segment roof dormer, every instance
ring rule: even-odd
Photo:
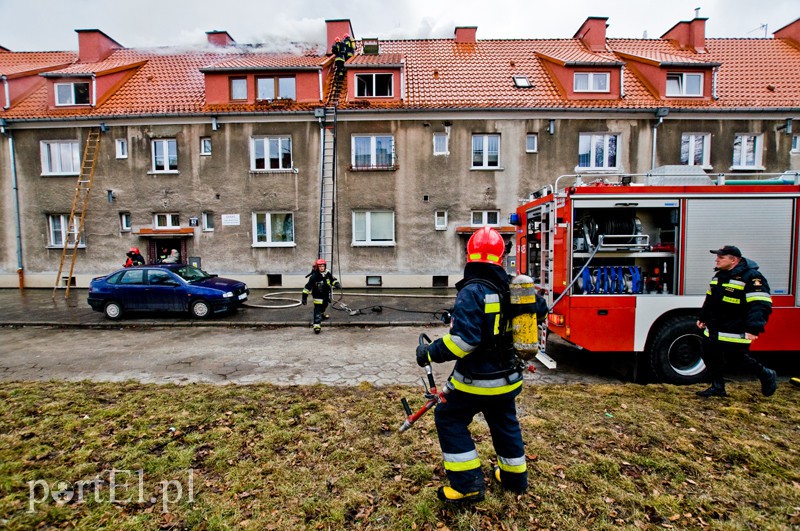
[[[604,47],[603,53],[593,53],[587,50],[584,43],[577,38],[567,41],[560,41],[551,45],[543,43],[535,53],[555,82],[561,94],[569,99],[577,100],[598,99],[604,100],[621,98],[623,94],[622,77],[622,70],[624,63],[619,61],[613,54],[606,52]]]
[[[377,54],[373,55],[359,55],[352,58],[346,63],[348,83],[347,82],[348,101],[358,100],[371,103],[392,102],[398,102],[404,99],[402,80],[405,66],[405,57],[401,54]]]

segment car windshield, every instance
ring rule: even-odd
[[[201,269],[191,266],[184,266],[174,270],[174,272],[187,281],[192,282],[209,278],[211,278],[211,275]]]

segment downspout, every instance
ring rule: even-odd
[[[622,65],[620,69],[620,97],[623,98],[625,97],[624,76],[625,70],[625,65]]]
[[[3,74],[0,78],[2,78],[3,83],[4,87],[5,102],[2,108],[7,110],[10,106],[10,94],[7,76]]]
[[[651,167],[651,171],[655,169],[656,159],[657,135],[657,129],[663,121],[663,117],[659,116],[656,124],[653,126],[652,145]]]
[[[94,107],[96,106],[97,98],[97,96],[96,75],[92,73],[92,101],[91,106]]]
[[[16,168],[14,140],[13,135],[9,130],[7,132],[9,143],[10,160],[12,179],[12,187],[14,196],[15,210],[15,219],[16,241],[18,265],[17,270],[19,281],[19,290],[24,289],[24,273],[22,251],[21,228],[21,222],[18,181]]]
[[[715,101],[719,99],[717,92],[718,74],[718,67],[713,67],[712,72],[712,97]]]
[[[321,67],[318,71],[318,82],[319,86],[320,102],[324,102],[323,83],[323,70]]]

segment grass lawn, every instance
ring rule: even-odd
[[[188,385],[182,386],[129,383],[0,383],[0,528],[161,529],[430,529],[439,530],[518,529],[798,529],[800,520],[800,390],[783,383],[774,397],[763,398],[756,381],[730,384],[728,399],[702,400],[694,396],[695,387],[651,385],[547,385],[527,387],[517,401],[527,452],[531,488],[519,498],[487,483],[487,500],[471,508],[451,509],[437,502],[435,491],[445,478],[431,412],[406,433],[396,433],[405,416],[398,399],[406,395],[414,410],[422,404],[421,389],[362,385],[358,388]],[[486,424],[476,419],[473,428],[487,478],[495,457]]]

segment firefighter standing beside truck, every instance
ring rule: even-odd
[[[528,483],[525,452],[514,399],[521,391],[524,367],[515,354],[510,324],[512,311],[509,302],[509,277],[501,265],[505,247],[501,234],[489,227],[483,227],[472,235],[467,246],[467,261],[463,279],[456,284],[458,293],[452,313],[452,325],[448,334],[428,345],[423,344],[418,347],[416,356],[419,366],[457,360],[447,384],[447,399],[435,407],[435,422],[444,459],[444,466],[450,485],[439,488],[437,495],[442,502],[454,504],[474,503],[484,498],[485,487],[479,457],[468,427],[475,415],[482,412],[489,427],[499,466],[494,468],[494,478],[504,488],[517,493],[525,492]],[[524,310],[517,308],[513,311],[524,311],[546,316],[547,306],[543,299],[537,296],[534,303]]]
[[[313,329],[316,334],[321,333],[321,323],[323,319],[327,319],[328,315],[325,312],[332,297],[332,288],[340,286],[339,282],[327,268],[327,262],[323,259],[317,259],[311,271],[307,276],[309,279],[303,290],[302,297],[302,304],[306,306],[309,293],[312,295],[314,305],[313,320]]]
[[[750,343],[763,333],[772,308],[770,289],[766,279],[759,271],[756,263],[743,257],[738,247],[728,245],[710,252],[716,255],[715,264],[716,273],[710,284],[697,325],[704,330],[704,360],[707,366],[711,387],[695,393],[703,398],[727,396],[722,372],[727,359],[734,358],[740,360],[745,368],[759,376],[763,395],[770,396],[777,390],[776,372],[764,366],[749,354]]]

